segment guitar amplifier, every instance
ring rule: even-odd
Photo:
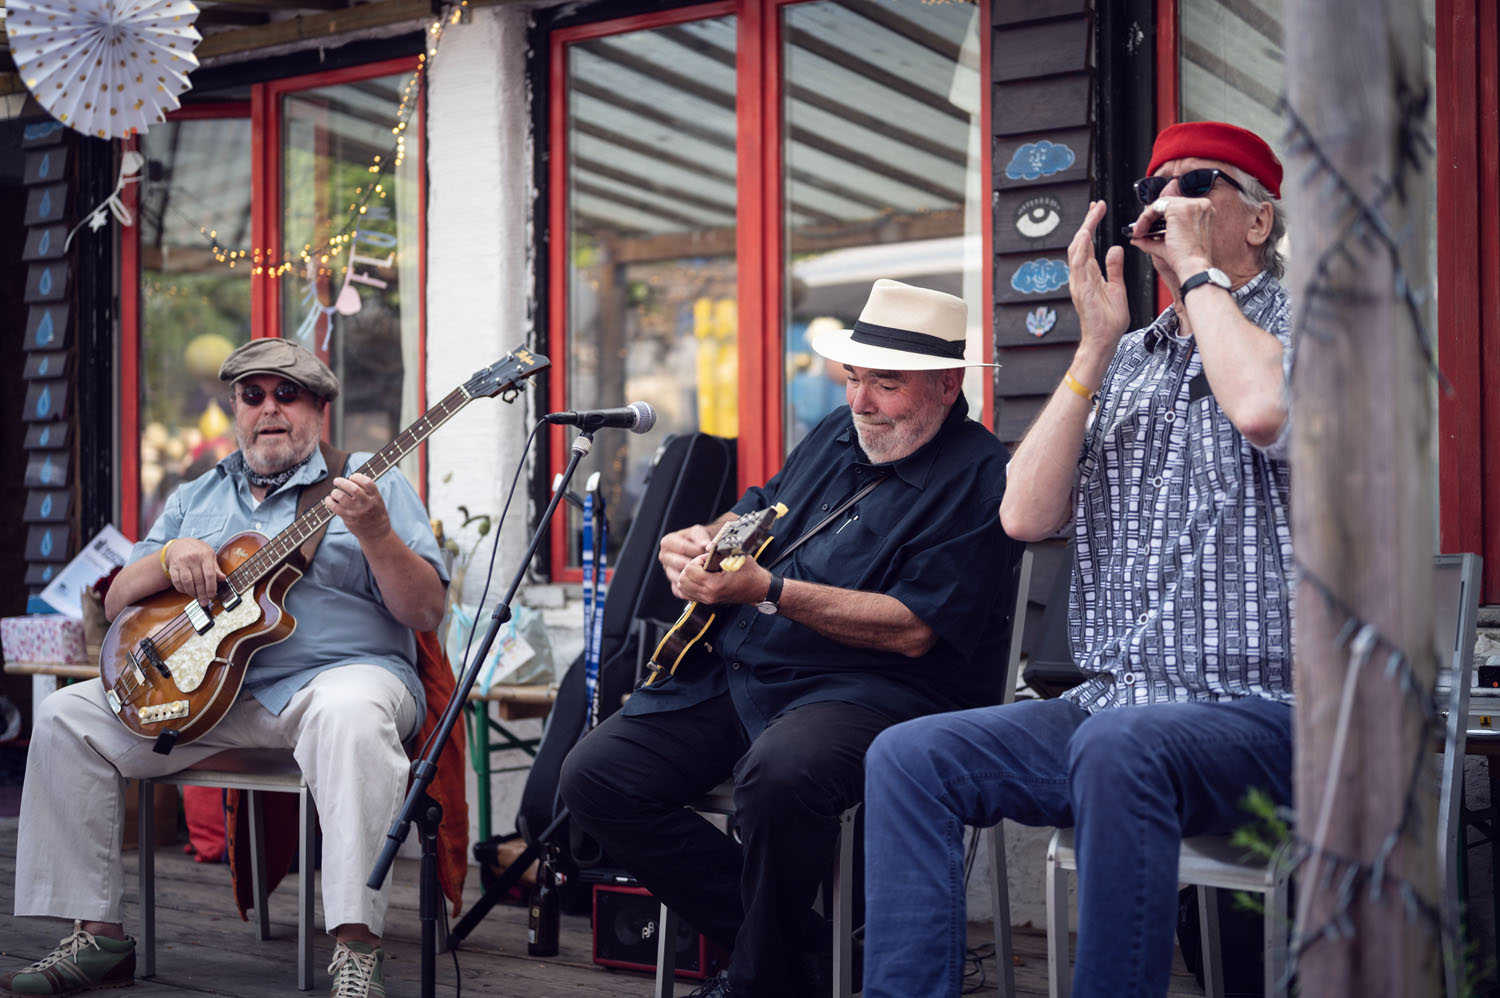
[[[593,961],[601,966],[655,973],[661,903],[644,888],[598,884],[593,889]],[[728,954],[679,918],[677,924],[676,973],[677,977],[700,980],[711,977],[728,965]]]

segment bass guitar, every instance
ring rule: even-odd
[[[258,650],[290,637],[297,623],[283,606],[288,591],[307,571],[300,551],[335,515],[317,501],[272,539],[250,530],[227,540],[217,551],[218,566],[226,577],[212,602],[204,606],[173,589],[164,590],[123,611],[113,622],[101,646],[99,668],[109,706],[126,728],[143,737],[156,738],[159,753],[198,739],[220,721],[239,694],[249,661]],[[376,480],[475,398],[501,396],[512,402],[528,377],[549,367],[548,359],[521,348],[474,375],[410,425],[355,472]]]
[[[773,538],[769,530],[775,521],[788,511],[785,505],[778,503],[771,507],[750,513],[723,525],[716,536],[704,567],[707,572],[738,571],[750,556],[758,557]],[[648,664],[651,675],[642,685],[648,687],[675,674],[679,666],[694,648],[711,653],[712,647],[704,638],[718,615],[712,606],[704,606],[695,601],[687,604],[679,617],[659,643]]]

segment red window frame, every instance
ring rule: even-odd
[[[287,94],[373,78],[416,71],[423,63],[416,55],[252,84],[250,100],[188,106],[168,115],[171,120],[199,120],[247,116],[251,121],[252,176],[251,243],[268,255],[263,263],[272,266],[280,259],[282,198],[280,180],[282,171],[280,98]],[[122,533],[134,538],[140,513],[139,439],[140,431],[139,377],[141,328],[139,228],[130,226],[121,236],[119,442],[120,465],[118,506]],[[418,313],[417,410],[426,410],[426,290],[427,262],[426,215],[427,180],[426,169],[418,170],[418,277],[424,293],[415,295]],[[268,276],[264,267],[251,270],[251,337],[283,336],[281,317],[281,281]],[[420,89],[421,111],[414,141],[407,148],[425,157],[425,86]],[[424,441],[418,448],[419,472],[415,486],[425,502],[427,491],[428,448]],[[134,186],[126,188],[132,212],[138,208]]]
[[[555,29],[549,37],[549,118],[548,225],[550,397],[558,408],[567,405],[568,295],[568,249],[567,46],[580,41],[709,18],[736,16],[737,213],[736,254],[738,296],[740,432],[737,442],[738,488],[764,483],[779,469],[784,458],[782,349],[783,345],[784,255],[782,159],[782,121],[781,8],[813,0],[719,0],[703,4]],[[983,327],[983,360],[993,360],[993,290],[991,198],[985,196],[981,227]],[[566,508],[559,507],[548,538],[553,580],[581,582],[581,569],[567,567]],[[988,137],[990,105],[990,3],[980,0],[981,119]],[[549,428],[548,451],[552,469],[566,466],[570,439],[564,426]],[[983,142],[981,189],[992,190],[990,142]],[[994,426],[993,390],[985,389],[982,417],[986,425]]]

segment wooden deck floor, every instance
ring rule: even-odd
[[[157,850],[158,939],[157,976],[139,981],[130,993],[135,998],[216,994],[243,998],[295,994],[295,873],[271,897],[272,939],[257,942],[252,926],[238,919],[229,894],[227,867],[196,864],[175,845]],[[592,963],[592,939],[587,917],[563,916],[560,955],[545,960],[526,954],[526,911],[519,906],[497,906],[475,929],[457,954],[463,994],[539,998],[567,995],[582,998],[646,998],[652,985],[647,974],[605,969]],[[70,927],[59,921],[13,917],[16,818],[0,819],[0,973],[23,966],[51,949]],[[420,945],[415,862],[398,859],[388,922],[386,980],[391,996],[420,995]],[[1026,998],[1047,994],[1045,934],[1031,928],[1018,928],[1014,942],[1022,963],[1015,968],[1018,993]],[[138,923],[135,852],[126,852],[126,930]],[[315,990],[309,994],[326,994],[330,944],[321,932],[315,942]],[[455,994],[455,971],[452,956],[440,953],[437,964],[437,994]],[[1172,996],[1202,995],[1194,980],[1181,972],[1180,959],[1171,992]],[[996,995],[994,958],[982,962],[987,984],[973,994]],[[466,908],[482,892],[476,870],[466,882]],[[969,935],[974,945],[990,941],[989,925],[974,924]],[[685,995],[697,982],[678,981],[677,995]]]

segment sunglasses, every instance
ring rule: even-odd
[[[1207,197],[1216,182],[1221,179],[1242,193],[1246,193],[1244,187],[1223,171],[1216,168],[1198,168],[1175,177],[1149,176],[1136,181],[1133,187],[1142,205],[1149,205],[1160,197],[1165,189],[1173,180],[1177,181],[1180,194],[1189,197]]]
[[[283,381],[275,386],[272,393],[278,405],[284,406],[293,404],[305,394],[311,397],[313,393],[294,383]],[[252,408],[260,406],[268,395],[264,388],[255,383],[238,387],[238,397],[241,402]]]

